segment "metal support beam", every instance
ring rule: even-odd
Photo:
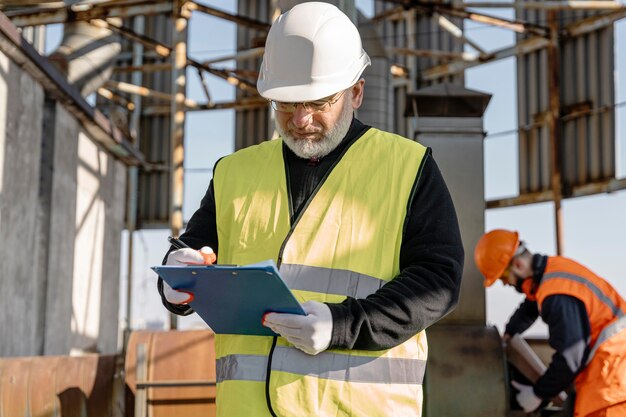
[[[209,89],[209,86],[204,77],[204,74],[202,70],[198,68],[196,68],[199,79],[200,79],[201,85],[207,99],[207,103],[212,106],[213,102]]]
[[[573,186],[570,194],[563,196],[564,199],[574,198],[595,195],[603,193],[612,193],[626,190],[626,179],[612,179],[612,180],[596,182],[583,185]],[[523,194],[516,197],[494,200],[490,200],[486,202],[486,209],[495,209],[512,207],[530,204],[540,203],[552,201],[553,195],[552,190],[533,193]]]
[[[134,104],[124,97],[119,95],[104,87],[100,87],[97,91],[97,94],[112,102],[125,108],[130,111],[133,111],[135,107]]]
[[[188,1],[186,4],[187,8],[192,11],[198,11],[236,23],[254,29],[265,31],[269,31],[270,24],[260,21],[243,16],[235,15],[192,1]]]
[[[184,0],[177,0],[173,18],[173,50],[171,56],[172,70],[171,77],[172,83],[171,90],[172,90],[170,131],[171,181],[170,226],[172,236],[178,236],[183,227],[183,217],[182,213],[183,205],[184,175],[184,136],[186,91],[187,39],[188,13],[185,9]]]
[[[463,35],[463,30],[456,25],[451,21],[445,17],[437,13],[432,17],[436,17],[438,25],[452,35],[452,36],[469,45],[474,49],[479,52],[481,56],[486,56],[489,54],[477,44]]]
[[[550,135],[551,155],[551,184],[553,197],[555,224],[556,250],[558,256],[563,255],[563,227],[561,202],[562,198],[561,155],[561,132],[559,119],[560,115],[560,64],[559,59],[560,51],[558,35],[558,29],[557,12],[551,9],[547,14],[551,35],[550,43],[547,48],[548,81],[549,97],[549,114],[547,120]]]
[[[546,27],[516,19],[512,20],[507,19],[476,12],[468,11],[462,6],[441,4],[422,0],[386,0],[399,4],[407,8],[417,8],[427,14],[431,14],[435,12],[450,16],[464,18],[483,23],[501,27],[512,30],[519,33],[532,33],[541,36],[548,36],[548,30]]]
[[[146,73],[151,72],[168,71],[172,68],[170,63],[160,63],[158,64],[150,64],[125,66],[115,67],[113,71],[121,73],[128,72],[139,72]]]
[[[198,62],[192,59],[188,59],[188,65],[198,68],[217,76],[225,80],[232,85],[242,90],[253,94],[258,95],[258,92],[256,88],[256,85],[245,80],[239,76],[233,71],[226,70],[214,68],[211,67]]]
[[[168,57],[171,53],[171,48],[161,44],[146,36],[138,33],[128,28],[124,27],[121,23],[111,19],[93,19],[88,22],[95,26],[108,29],[113,31],[132,41],[137,42],[154,50],[159,55],[163,57]]]
[[[446,76],[464,71],[466,69],[485,63],[490,62],[518,55],[522,55],[542,49],[548,45],[550,41],[543,37],[532,37],[519,42],[514,46],[495,51],[490,54],[490,57],[480,61],[468,62],[454,62],[435,66],[427,69],[422,72],[421,79],[428,81],[435,80]]]
[[[394,47],[389,49],[390,54],[424,57],[446,60],[459,60],[471,62],[477,61],[480,58],[477,54],[465,52],[458,52],[460,53],[453,52],[433,50],[413,49],[397,47]]]
[[[539,1],[517,2],[506,3],[502,2],[466,2],[462,5],[467,8],[514,8],[529,9],[552,10],[603,10],[618,9],[624,7],[623,3],[616,1],[585,1],[576,0],[574,1]]]
[[[581,20],[568,26],[561,31],[562,36],[569,37],[574,37],[584,35],[606,27],[625,17],[626,17],[626,5],[620,9],[615,11]]]
[[[401,19],[405,10],[405,6],[397,6],[397,7],[385,10],[373,16],[370,20],[375,23],[386,20],[397,20]]]
[[[475,12],[471,12],[461,9],[450,7],[435,6],[434,10],[439,13],[457,17],[469,19],[477,22],[512,30],[519,33],[530,33],[541,36],[548,36],[548,29],[542,26],[515,19],[516,20],[511,20]]]
[[[86,10],[73,10],[71,5],[60,9],[41,8],[35,9],[24,9],[9,11],[6,12],[7,16],[11,18],[12,22],[18,27],[43,25],[59,23],[64,23],[68,21],[87,21],[92,19],[115,18],[115,17],[126,18],[141,15],[152,15],[172,12],[171,2],[162,0],[158,1],[147,1],[131,5],[124,5],[110,6],[99,5]]]
[[[230,102],[216,102],[204,104],[199,104],[193,108],[187,108],[186,111],[196,111],[219,110],[228,109],[241,110],[254,109],[267,107],[269,104],[267,100],[258,96],[256,97],[250,97],[242,98],[238,100]],[[146,115],[164,115],[168,114],[170,110],[169,107],[161,106],[151,106],[145,108],[143,114]]]
[[[265,47],[257,47],[237,52],[236,54],[223,57],[216,58],[204,61],[203,62],[204,65],[210,65],[215,63],[233,60],[236,61],[240,61],[258,58],[263,55]]]
[[[113,80],[109,80],[105,83],[108,88],[132,94],[135,94],[144,97],[167,101],[175,100],[175,95],[161,92],[137,85]],[[198,103],[191,99],[185,98],[185,105],[189,108],[194,109],[198,107]]]

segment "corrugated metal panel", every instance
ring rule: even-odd
[[[568,195],[573,187],[613,178],[615,174],[615,122],[612,107],[614,100],[613,68],[614,64],[613,47],[613,26],[592,33],[560,41],[560,105],[561,153],[560,157],[564,196]],[[545,115],[549,109],[548,68],[546,51],[542,50],[518,57],[517,65],[518,75],[518,104],[520,133],[519,142],[519,170],[520,194],[550,190],[550,134]],[[579,11],[558,12],[559,26],[563,27],[581,19],[593,16],[598,13]],[[547,20],[546,12],[541,10],[522,10],[517,13],[517,18],[534,23],[545,25]]]
[[[449,52],[463,52],[463,44],[447,32],[440,28],[435,18],[424,15],[414,10],[410,10],[402,13],[400,18],[387,19],[380,23],[383,39],[388,48],[397,47],[424,50],[433,50]],[[437,58],[397,55],[391,56],[391,62],[408,68],[410,78],[406,80],[402,79],[394,79],[393,97],[391,101],[393,105],[392,122],[390,130],[403,136],[412,137],[414,128],[412,120],[404,117],[405,101],[406,94],[433,84],[446,82],[460,85],[464,85],[464,78],[462,74],[441,78],[435,83],[419,83],[419,72],[441,63]],[[397,5],[378,0],[375,4],[375,15],[397,7]],[[450,20],[459,27],[463,28],[463,19],[451,18]]]
[[[236,127],[235,136],[235,149],[239,149],[256,144],[272,137],[273,125],[270,118],[269,106],[266,108],[237,110],[235,120]],[[238,14],[244,16],[267,22],[271,22],[274,1],[266,0],[239,0],[238,5]],[[237,50],[243,50],[264,45],[267,32],[239,25],[237,31]],[[237,68],[252,71],[258,71],[260,67],[262,58],[237,62]],[[237,100],[251,95],[243,91],[237,91]]]
[[[169,172],[165,170],[156,170],[152,171],[140,171],[138,183],[137,228],[164,227],[169,227],[170,217],[169,203],[171,198],[171,188]],[[170,165],[170,115],[143,114],[143,110],[140,117],[138,133],[139,148],[144,154],[147,161],[165,167]],[[145,17],[145,35],[167,45],[171,45],[173,22],[171,16],[164,14]],[[143,73],[143,86],[160,92],[171,93],[171,71],[167,69],[162,71],[149,72]],[[143,64],[169,63],[169,59],[158,56],[146,48],[144,51]],[[141,110],[151,105],[164,103],[145,97],[141,99]],[[125,51],[131,52],[133,46],[129,45]],[[125,81],[131,82],[129,73]],[[127,65],[131,65],[130,61],[125,63]]]

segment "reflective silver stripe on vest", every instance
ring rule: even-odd
[[[555,278],[563,278],[578,282],[584,284],[595,295],[605,304],[610,308],[613,314],[618,317],[623,317],[624,313],[618,306],[614,304],[612,300],[599,288],[595,284],[584,277],[577,275],[569,273],[563,272],[553,272],[543,276],[542,282]]]
[[[414,359],[360,356],[341,354],[330,352],[323,352],[314,356],[308,355],[295,348],[283,346],[276,346],[272,362],[272,371],[283,371],[301,375],[314,376],[320,378],[335,380],[368,383],[397,384],[423,384],[426,361]]]
[[[261,355],[247,355],[242,354],[238,355],[229,355],[216,360],[216,382],[220,383],[226,380],[242,380],[263,382],[266,378],[267,356]]]
[[[300,375],[313,376],[326,379],[367,383],[410,384],[423,384],[426,361],[397,358],[356,356],[326,352],[321,353],[315,356],[308,355],[295,348],[284,346],[277,346],[274,351],[272,362],[272,371],[282,371]],[[267,358],[261,355],[230,355],[217,360],[216,372],[218,383],[228,380],[265,381]]]
[[[339,295],[348,296],[355,298],[364,298],[369,295],[372,294],[384,285],[385,281],[374,277],[346,270],[291,264],[282,264],[280,268],[281,275],[289,288],[297,290]]]
[[[592,348],[586,363],[587,365],[591,361],[601,344],[615,335],[626,329],[626,316],[622,316],[617,320],[605,327],[601,332],[597,339],[595,344]]]

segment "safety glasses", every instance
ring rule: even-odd
[[[346,90],[345,90],[326,98],[308,102],[284,102],[269,100],[272,108],[276,111],[290,113],[294,113],[298,105],[302,106],[304,110],[310,113],[322,113],[330,111],[333,105],[338,102]]]

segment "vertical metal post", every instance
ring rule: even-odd
[[[170,152],[171,162],[170,180],[171,188],[170,215],[170,228],[172,236],[178,236],[183,226],[183,217],[182,212],[184,184],[184,139],[186,84],[186,78],[187,54],[186,49],[187,27],[190,11],[185,7],[186,0],[175,0],[173,6],[173,47],[171,59],[172,65],[171,77],[172,81],[172,93],[170,130],[171,145]],[[170,328],[177,329],[177,316],[170,315]]]
[[[145,343],[137,344],[135,381],[143,382],[147,381],[148,371],[146,345]],[[135,417],[147,417],[146,413],[148,388],[136,384],[135,393]]]
[[[176,0],[173,17],[174,23],[172,61],[172,94],[173,98],[171,104],[171,182],[172,188],[170,228],[173,235],[177,237],[183,225],[182,213],[184,172],[184,134],[185,112],[186,76],[185,72],[187,63],[186,50],[187,19],[184,1]]]
[[[134,247],[134,233],[136,229],[137,220],[138,190],[138,182],[139,168],[134,166],[128,168],[128,175],[127,220],[128,240],[127,279],[126,318],[125,322],[123,346],[123,352],[126,353],[126,345],[131,332],[132,320],[132,286]],[[141,113],[142,109],[141,104],[142,97],[136,94],[131,96],[134,109],[131,115],[129,126],[134,147],[139,147],[139,137],[138,133]],[[138,42],[134,42],[132,52],[132,65],[138,67],[143,64],[143,45]],[[137,33],[144,34],[145,16],[135,16],[133,23],[133,30]],[[143,85],[143,73],[140,71],[134,71],[131,76],[132,85]]]
[[[549,93],[549,110],[548,122],[550,135],[551,153],[551,182],[554,204],[556,243],[556,249],[557,255],[561,255],[563,252],[561,200],[562,200],[561,162],[560,124],[559,126],[560,110],[560,87],[559,83],[560,71],[559,52],[560,54],[558,31],[557,12],[551,9],[547,14],[550,33],[550,42],[547,49],[547,54]]]

